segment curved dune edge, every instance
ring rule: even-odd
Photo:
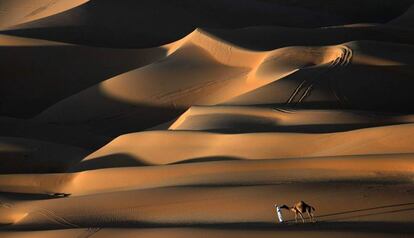
[[[318,133],[357,129],[384,125],[401,124],[414,122],[414,117],[409,115],[384,115],[359,111],[333,110],[306,110],[283,108],[268,108],[248,106],[193,106],[179,117],[168,129],[170,130],[227,132],[238,133],[242,132],[249,133],[262,131],[273,132],[271,131],[288,132],[311,132]]]
[[[377,107],[386,112],[388,108],[386,98],[376,98],[382,92],[379,86],[383,84],[392,86],[389,75],[394,72],[399,72],[395,80],[407,85],[406,90],[412,86],[405,77],[408,68],[413,62],[410,55],[414,48],[409,45],[391,43],[364,41],[356,41],[338,45],[317,47],[287,47],[269,51],[252,51],[224,41],[202,30],[198,29],[186,37],[163,48],[167,51],[167,57],[104,81],[63,100],[45,110],[35,118],[40,122],[57,123],[91,123],[101,131],[111,127],[114,123],[125,125],[126,130],[113,132],[117,135],[133,131],[147,129],[171,120],[193,105],[215,105],[219,104],[234,105],[283,104],[305,106],[312,104],[325,108],[339,108],[343,107],[360,110],[372,110]],[[364,68],[374,75],[381,74],[385,78],[367,92],[352,93],[353,83],[361,90],[369,84],[357,79],[365,77],[359,73]],[[391,99],[400,103],[405,102],[409,92],[392,95]],[[139,128],[132,128],[128,125],[140,118],[145,118]],[[366,101],[360,102],[363,93],[370,95]],[[395,111],[409,110],[401,106]],[[349,74],[356,74],[355,78],[349,78]],[[405,52],[397,56],[393,52]],[[75,105],[85,105],[80,109]],[[73,113],[75,109],[80,111]]]
[[[238,67],[255,68],[264,61],[268,60],[271,58],[280,55],[272,52],[279,51],[276,49],[269,51],[256,51],[243,48],[233,43],[226,41],[219,37],[201,28],[198,28],[183,38],[177,41],[164,46],[170,55],[178,50],[188,44],[193,44],[207,51],[215,59],[219,62],[231,66]],[[327,49],[326,54],[317,54],[317,51],[313,54],[312,50],[303,52],[301,56],[305,56],[304,58],[297,56],[298,65],[307,65],[311,64],[316,65],[329,63],[340,57],[342,52],[334,48],[324,47],[320,46],[315,48]],[[295,55],[292,56],[296,58]]]
[[[10,47],[39,46],[53,46],[68,45],[72,45],[65,43],[52,41],[37,39],[28,38],[24,37],[12,36],[8,35],[0,34],[0,46],[3,47]]]
[[[413,27],[414,25],[413,21],[414,19],[414,5],[413,5],[403,14],[395,19],[394,19],[387,24],[394,25],[404,27]]]
[[[115,49],[90,47],[28,38],[0,35],[0,54],[13,56],[0,59],[0,69],[2,76],[0,87],[7,89],[2,92],[4,98],[0,111],[3,116],[22,118],[31,118],[51,106],[70,96],[112,77],[149,64],[164,58],[167,50],[160,48],[136,49]]]
[[[89,194],[130,189],[144,189],[158,187],[192,185],[255,184],[265,184],[307,181],[358,180],[385,179],[411,181],[413,168],[412,159],[413,149],[412,124],[406,124],[357,130],[346,132],[319,134],[281,133],[257,133],[228,135],[200,132],[160,131],[144,132],[121,136],[75,165],[69,170],[82,172],[60,174],[20,175],[0,175],[0,186],[4,192],[52,194],[57,193],[71,193],[75,195]],[[101,182],[112,173],[111,181]],[[163,166],[144,166],[146,165],[165,165]]]
[[[140,71],[144,71],[147,69],[139,69],[134,73],[129,72],[125,74],[103,82],[100,88],[104,93],[113,98],[130,103],[159,104],[172,104],[176,107],[187,107],[192,104],[215,104],[245,93],[270,83],[304,68],[321,66],[332,64],[337,64],[344,55],[344,51],[349,50],[347,46],[343,45],[322,47],[290,47],[262,52],[245,49],[224,41],[200,29],[196,30],[181,40],[165,46],[168,52],[168,57],[164,60],[176,61],[180,61],[181,59],[199,61],[206,66],[212,64],[219,68],[226,66],[229,73],[233,70],[241,71],[240,75],[223,77],[221,81],[232,79],[233,77],[238,80],[229,85],[225,85],[224,89],[217,88],[219,93],[212,92],[208,95],[199,96],[194,92],[192,87],[186,89],[185,85],[180,86],[178,93],[172,92],[164,92],[159,94],[164,95],[160,103],[156,95],[144,98],[125,93],[126,90],[119,90],[132,85],[136,89],[143,90],[123,79],[140,79]],[[167,66],[162,65],[162,60],[160,65],[155,64],[147,66],[149,69],[170,70]],[[202,83],[200,81],[200,86],[196,86],[194,90],[202,91],[204,89],[208,90],[210,82]],[[172,83],[180,85],[183,80],[182,78]],[[148,94],[144,90],[143,95]],[[180,94],[185,92],[185,96]],[[201,77],[196,74],[195,77]],[[172,89],[175,86],[170,85]],[[182,97],[188,97],[181,100]]]
[[[137,97],[137,95],[129,95],[123,90],[118,90],[127,87],[127,80],[122,79],[141,78],[140,71],[145,71],[146,69],[139,69],[135,72],[129,72],[125,74],[103,82],[100,88],[104,93],[113,98],[130,103],[158,104],[171,103],[176,107],[187,107],[192,104],[215,104],[245,93],[270,83],[295,72],[300,69],[324,65],[335,64],[343,56],[344,50],[348,48],[344,45],[321,47],[290,47],[264,52],[253,51],[241,48],[237,46],[221,40],[200,29],[196,29],[195,31],[177,42],[164,46],[168,51],[168,56],[165,60],[170,60],[171,62],[178,61],[182,59],[200,61],[206,66],[214,63],[218,69],[223,66],[228,67],[227,71],[237,70],[241,71],[240,75],[230,76],[238,80],[222,89],[218,88],[219,93],[212,92],[212,94],[199,96],[195,93],[191,96],[192,90],[191,86],[188,90],[184,84],[179,91],[184,91],[185,95],[177,94],[174,92],[163,92],[162,95],[169,95],[162,98],[162,102],[157,102],[157,96],[152,96],[148,95],[148,98]],[[146,66],[150,69],[169,70],[169,68],[164,66],[155,64]],[[206,82],[195,88],[202,91],[203,89],[208,90],[209,82]],[[226,76],[220,81],[229,80],[229,76]],[[177,79],[174,84],[182,84]],[[181,101],[180,97],[188,97]],[[134,85],[134,88],[138,89],[138,87]],[[121,86],[123,81],[125,85]],[[148,93],[145,90],[144,95]]]
[[[29,120],[20,119],[5,117],[0,117],[0,131],[2,131],[3,136],[8,137],[22,138],[47,142],[51,142],[59,144],[78,147],[87,150],[95,150],[112,140],[112,138],[104,136],[97,135],[84,130],[84,128],[80,127],[62,126],[46,124],[39,124]]]
[[[13,173],[39,173],[62,172],[82,160],[82,158],[88,154],[88,151],[78,147],[30,139],[22,138],[4,137],[0,137],[0,154],[1,158],[0,162],[1,164],[0,173],[4,174]]]
[[[217,26],[227,28],[241,27],[252,24],[251,20],[244,16],[252,13],[256,15],[252,25],[267,24],[269,17],[274,25],[288,25],[292,26],[296,24],[312,27],[330,24],[327,22],[341,22],[339,16],[306,9],[299,7],[292,7],[277,3],[254,1],[248,2],[242,8],[230,10],[232,3],[228,2],[213,3],[209,1],[196,2],[186,1],[180,3],[160,2],[139,2],[127,0],[121,3],[112,3],[110,8],[107,2],[91,1],[84,5],[66,12],[33,22],[17,25],[8,32],[12,34],[37,37],[81,44],[88,44],[118,48],[119,47],[141,48],[158,46],[180,38],[198,26]],[[211,15],[210,11],[217,11],[218,18],[227,19],[220,23]],[[299,20],[291,14],[298,14],[307,19],[307,21]],[[70,29],[79,29],[82,33],[75,31]],[[123,35],[126,37],[118,37],[114,35]],[[274,14],[280,15],[274,19]],[[132,21],[135,26],[130,26]],[[106,17],[108,13],[112,17]],[[110,31],[113,35],[106,33]]]
[[[116,163],[118,156],[120,161],[127,161],[141,165],[151,165],[168,164],[198,158],[204,158],[221,156],[233,158],[258,159],[268,159],[325,156],[356,155],[361,154],[377,154],[410,153],[414,152],[412,145],[413,138],[411,133],[414,128],[413,124],[407,124],[356,130],[344,132],[320,134],[284,133],[260,133],[238,134],[222,134],[202,132],[170,131],[151,131],[124,135],[117,138],[102,148],[91,154],[84,159],[84,169],[88,168],[87,164],[99,167],[99,163],[105,163],[105,159],[111,161],[113,167]],[[164,153],[167,149],[168,154]]]
[[[13,0],[2,0],[1,5],[2,11],[0,15],[0,29],[8,28],[17,25],[30,22],[36,20],[64,12],[89,2],[89,0],[21,0],[17,1]]]
[[[414,153],[408,154],[396,154],[385,155],[363,155],[303,158],[255,160],[232,158],[221,158],[222,161],[216,161],[212,158],[204,162],[190,161],[186,163],[161,166],[152,166],[121,168],[111,168],[72,173],[56,174],[48,174],[0,175],[1,192],[45,194],[64,193],[73,196],[81,196],[93,194],[140,189],[138,190],[164,187],[191,186],[229,186],[299,183],[345,181],[380,181],[411,182],[414,178],[414,161],[412,157]],[[112,177],[108,182],[107,177]]]
[[[402,13],[409,5],[408,0],[395,3],[379,3],[375,0],[370,3],[361,3],[357,1],[353,3],[331,3],[317,2],[324,5],[324,9],[320,9],[313,3],[303,3],[288,1],[279,2],[247,1],[241,6],[234,7],[230,2],[213,3],[209,1],[203,1],[195,3],[191,1],[185,1],[179,4],[167,2],[147,2],[139,3],[135,1],[125,1],[121,4],[112,2],[111,8],[106,2],[92,1],[76,9],[30,23],[17,26],[10,33],[56,40],[82,44],[88,44],[111,47],[136,47],[141,48],[157,46],[178,39],[198,26],[222,28],[236,28],[259,25],[270,25],[294,27],[314,27],[353,24],[368,22],[385,22]],[[75,29],[80,29],[83,33],[79,34]],[[124,35],[123,39],[114,35]],[[135,23],[134,27],[130,26],[131,21]],[[252,14],[256,17],[245,17]],[[75,30],[67,32],[67,28]],[[110,31],[115,34],[106,34]],[[380,15],[375,11],[381,11]],[[45,0],[35,0],[36,2]]]
[[[185,109],[194,104],[205,105],[212,105],[217,104],[259,88],[304,68],[331,67],[341,63],[344,52],[348,47],[344,45],[321,47],[289,47],[267,52],[256,52],[240,48],[218,40],[200,30],[196,30],[186,38],[173,44],[166,46],[169,55],[164,59],[107,80],[68,98],[47,109],[35,118],[41,122],[64,123],[80,122],[99,120],[103,118],[115,118],[130,114],[132,116],[131,108],[138,106],[135,110],[143,116],[147,113],[139,112],[140,108],[154,108],[163,108],[181,110]],[[74,113],[72,108],[79,103],[83,103],[82,112]],[[170,120],[177,115],[173,115],[168,119]],[[156,125],[147,125],[151,127]]]

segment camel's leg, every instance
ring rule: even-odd
[[[295,223],[297,223],[297,216],[298,216],[296,212],[295,213]]]
[[[314,218],[312,212],[311,213],[308,209],[307,213],[309,218],[311,222],[314,222]]]
[[[314,218],[314,214],[311,212],[310,212],[312,219],[313,222],[316,222],[316,218]]]
[[[303,223],[305,223],[304,217],[303,217],[302,213],[299,212],[299,216],[301,217]]]

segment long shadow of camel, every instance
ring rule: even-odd
[[[316,217],[319,218],[330,217],[332,216],[350,214],[359,212],[372,211],[383,209],[391,208],[404,207],[414,205],[414,202],[410,202],[412,203],[404,203],[388,205],[374,207],[361,209],[353,210],[352,210],[341,212],[326,214],[318,216]],[[401,210],[406,210],[404,209],[398,209]],[[412,209],[414,209],[413,207]],[[409,210],[411,210],[410,208]]]
[[[412,203],[404,203],[388,205],[374,207],[361,209],[351,210],[340,212],[325,214],[317,216],[314,217],[321,221],[335,221],[346,220],[355,218],[359,218],[372,216],[379,215],[390,214],[402,212],[410,211],[414,210],[414,207],[410,207],[410,206],[414,206],[414,202],[410,202]],[[333,218],[329,218],[336,216],[352,214],[356,213],[360,213],[362,212],[370,212],[372,213],[357,214],[349,216],[343,217]],[[378,210],[387,209],[392,209],[390,208],[394,208],[393,210],[381,211]],[[295,220],[287,220],[287,222],[292,222]],[[324,219],[324,218],[328,218],[329,219]]]

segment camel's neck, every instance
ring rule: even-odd
[[[296,210],[295,207],[292,207],[286,206],[282,208],[285,209],[289,211],[293,211],[294,212]]]

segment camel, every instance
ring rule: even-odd
[[[305,220],[302,214],[306,212],[308,214],[310,221],[315,222],[316,222],[316,219],[315,219],[312,211],[315,211],[315,209],[313,206],[309,205],[303,201],[301,201],[291,206],[293,207],[289,207],[285,205],[284,205],[279,208],[284,209],[291,211],[295,214],[295,222],[297,222],[297,220],[298,214],[301,218],[303,223],[305,223]]]

